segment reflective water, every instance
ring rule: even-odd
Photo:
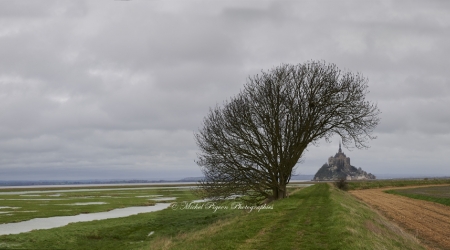
[[[181,185],[194,185],[195,187],[196,182],[158,182],[156,183],[128,183],[106,184],[81,184],[59,185],[44,185],[12,186],[0,186],[1,189],[9,189],[34,188],[38,189],[39,188],[52,188],[59,187],[64,188],[81,187],[79,188],[88,187],[106,187],[110,186],[114,187],[121,186],[145,186],[149,187],[153,186],[157,186],[162,187],[160,186],[166,185],[169,187],[179,188],[176,186]]]
[[[19,201],[45,201],[60,200],[69,200],[69,199],[51,198],[39,198],[35,199],[0,199],[0,200],[4,200]]]
[[[165,201],[176,200],[176,197],[163,197],[161,198],[151,198],[148,200],[159,201]]]
[[[59,204],[62,205],[96,205],[109,204],[105,202],[76,202],[78,203],[64,204]]]
[[[64,226],[70,223],[81,222],[114,218],[126,217],[132,215],[143,213],[158,211],[167,208],[172,204],[169,203],[158,203],[153,206],[149,206],[131,207],[116,209],[110,211],[104,212],[85,214],[81,214],[73,216],[62,216],[46,218],[37,218],[26,221],[21,222],[4,224],[0,224],[0,235],[17,234],[31,231],[32,230],[47,229]]]

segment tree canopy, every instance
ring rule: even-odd
[[[376,104],[366,100],[368,89],[368,80],[360,74],[342,71],[333,64],[328,64],[322,61],[313,61],[296,65],[284,64],[249,78],[242,91],[221,106],[213,107],[204,119],[203,126],[195,135],[196,141],[200,151],[197,162],[206,178],[199,184],[206,197],[221,198],[236,194],[244,195],[255,202],[264,200],[268,201],[285,198],[287,194],[286,187],[290,180],[293,170],[307,147],[324,138],[329,141],[333,135],[339,135],[344,146],[353,145],[358,148],[368,147],[368,141],[375,138],[372,133],[379,121],[380,112]]]

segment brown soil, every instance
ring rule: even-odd
[[[360,190],[350,191],[350,193],[379,211],[387,217],[413,234],[417,237],[430,249],[450,249],[450,207],[443,205],[431,202],[409,198],[397,195],[385,193],[382,191],[396,188],[390,188]]]

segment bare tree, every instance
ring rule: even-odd
[[[333,134],[341,135],[343,145],[348,147],[352,144],[358,148],[365,148],[369,139],[375,138],[371,133],[378,123],[380,112],[376,105],[365,100],[368,90],[367,79],[358,73],[344,72],[340,70],[333,64],[327,64],[321,61],[314,61],[303,64],[293,65],[284,64],[250,78],[240,93],[221,107],[217,106],[208,113],[203,122],[203,126],[195,136],[200,151],[197,162],[205,176],[204,180],[199,183],[206,197],[222,198],[234,194],[244,194],[254,202],[265,200],[268,202],[286,197],[286,186],[289,182],[294,168],[308,145],[316,143],[324,137],[328,143]]]

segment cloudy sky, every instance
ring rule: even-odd
[[[47,179],[130,179],[177,178],[202,175],[195,162],[197,149],[193,136],[210,108],[237,94],[250,76],[283,63],[301,63],[311,60],[322,60],[335,64],[342,69],[361,73],[369,79],[369,100],[376,102],[382,112],[381,121],[375,132],[376,137],[368,150],[344,149],[352,164],[376,175],[389,174],[450,175],[450,113],[450,2],[445,0],[409,1],[341,1],[191,0],[71,1],[30,1],[0,1],[0,180]],[[310,147],[296,171],[300,174],[314,174],[338,148],[339,138]]]

